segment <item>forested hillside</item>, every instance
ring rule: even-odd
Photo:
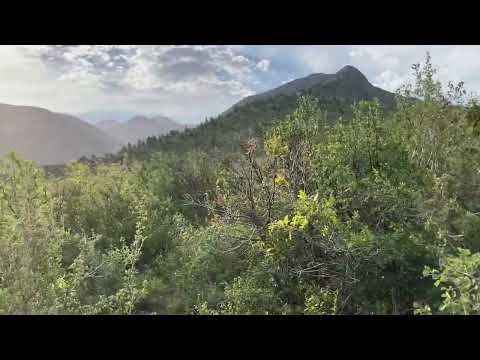
[[[271,127],[273,123],[291,113],[295,110],[299,96],[309,96],[318,100],[321,109],[329,122],[336,122],[340,116],[347,119],[351,118],[351,105],[361,100],[369,100],[378,99],[382,109],[389,110],[394,109],[395,95],[391,93],[373,86],[360,71],[350,66],[346,66],[334,74],[314,74],[305,78],[297,79],[272,90],[264,93],[245,98],[220,115],[215,118],[206,119],[200,126],[180,132],[175,131],[166,136],[150,137],[145,140],[124,148],[114,159],[119,160],[126,152],[132,158],[143,160],[148,158],[154,153],[159,151],[166,152],[183,153],[197,149],[205,151],[218,151],[222,153],[236,153],[240,151],[242,142],[252,138],[257,138],[262,144],[264,132]]]
[[[64,176],[50,179],[32,162],[17,159],[14,154],[0,161],[0,314],[6,314],[282,314],[326,315],[377,314],[480,314],[480,106],[467,96],[462,84],[441,86],[428,57],[425,66],[414,66],[416,82],[399,89],[395,109],[373,100],[342,104],[339,100],[322,101],[311,93],[300,97],[284,95],[244,105],[194,130],[151,139],[118,155],[116,162],[70,163]]]

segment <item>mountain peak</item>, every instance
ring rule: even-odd
[[[368,80],[364,74],[356,68],[350,65],[347,65],[342,68],[336,73],[337,77],[343,78],[356,79],[363,81],[367,81],[368,83]]]
[[[343,67],[338,71],[337,70],[337,74],[346,73],[350,72],[353,73],[361,73],[358,69],[351,65],[347,65]]]
[[[302,78],[295,79],[271,90],[244,98],[221,115],[226,115],[233,110],[250,103],[262,100],[268,100],[280,95],[291,96],[297,96],[304,93],[308,93],[318,98],[339,98],[353,102],[359,99],[367,100],[368,99],[378,98],[386,103],[391,104],[394,100],[394,95],[388,92],[373,86],[362,72],[353,66],[347,64],[334,74],[314,73]]]

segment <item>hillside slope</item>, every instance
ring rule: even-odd
[[[304,78],[297,79],[272,90],[245,98],[217,117],[210,119],[193,129],[188,129],[184,132],[156,138],[151,138],[137,146],[132,146],[123,149],[119,156],[127,151],[134,157],[140,159],[148,158],[152,153],[159,151],[171,151],[179,153],[195,150],[209,150],[216,149],[222,152],[238,152],[241,142],[251,137],[259,137],[277,119],[281,118],[295,109],[299,96],[308,94],[318,99],[321,110],[326,111],[329,119],[334,121],[340,116],[348,118],[352,104],[361,100],[372,100],[376,97],[385,109],[392,109],[395,103],[395,95],[372,85],[364,75],[357,69],[351,66],[345,66],[334,74],[313,74]]]
[[[289,96],[296,96],[308,93],[320,99],[327,100],[331,100],[336,99],[351,102],[376,98],[382,103],[391,105],[394,99],[393,94],[377,87],[373,86],[363,74],[359,70],[352,66],[347,65],[334,74],[312,74],[306,77],[297,79],[269,91],[244,98],[240,102],[233,106],[234,109],[252,103],[262,100],[272,99],[280,95]]]

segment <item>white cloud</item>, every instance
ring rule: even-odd
[[[253,88],[258,80],[256,75],[268,69],[269,62],[265,61],[258,66],[258,62],[241,53],[237,49],[223,46],[149,46],[130,46],[100,45],[98,46],[5,46],[0,52],[0,74],[4,80],[0,86],[0,101],[41,106],[57,111],[74,113],[93,110],[100,106],[106,107],[110,110],[134,110],[140,112],[153,111],[180,117],[180,121],[199,121],[205,116],[221,112],[244,96],[252,95],[255,91]],[[12,92],[12,87],[20,89],[25,92]],[[33,96],[28,96],[27,92],[31,92]]]
[[[267,72],[269,69],[270,65],[270,61],[268,59],[264,59],[260,61],[259,61],[256,66],[261,70],[265,72]]]
[[[97,110],[118,111],[134,111],[138,113],[162,113],[186,122],[196,122],[221,112],[241,98],[262,90],[266,90],[290,80],[316,72],[333,73],[348,64],[355,66],[375,85],[393,91],[411,78],[411,64],[423,61],[426,51],[431,51],[433,63],[440,69],[438,75],[441,80],[465,81],[468,89],[480,91],[480,46],[316,46],[256,46],[237,45],[231,46],[205,45],[128,45],[60,46],[0,46],[0,102],[44,107],[55,111],[75,113]]]
[[[389,91],[394,92],[399,88],[405,83],[407,79],[401,76],[389,69],[387,69],[373,79],[372,84],[376,86]]]

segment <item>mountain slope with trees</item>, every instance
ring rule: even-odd
[[[394,109],[395,94],[389,92],[373,86],[359,70],[351,66],[346,66],[334,74],[314,74],[304,78],[295,80],[265,93],[245,98],[217,117],[208,119],[195,128],[188,129],[182,133],[174,131],[167,136],[155,137],[150,137],[136,145],[123,148],[122,154],[128,152],[130,156],[140,159],[146,159],[151,154],[157,151],[169,151],[177,153],[187,152],[193,149],[235,153],[239,151],[242,142],[252,137],[262,140],[262,134],[278,119],[292,112],[296,108],[298,97],[302,95],[308,95],[318,99],[322,106],[322,110],[326,112],[328,121],[335,121],[341,116],[346,118],[351,117],[350,106],[357,101],[378,99],[382,107],[386,109]]]

